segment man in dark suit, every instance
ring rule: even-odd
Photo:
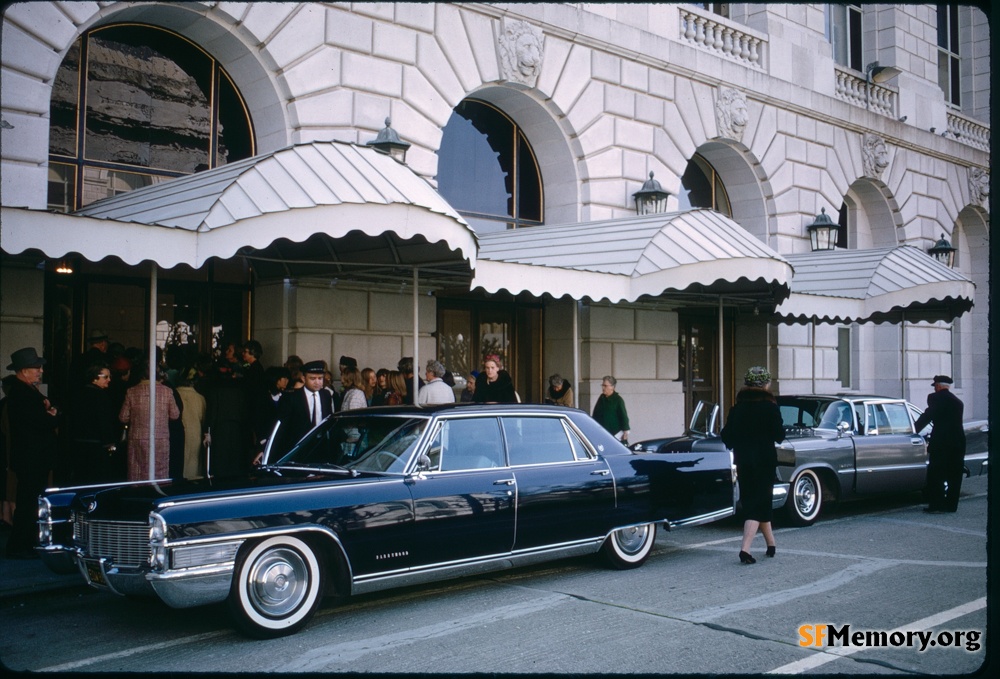
[[[949,390],[953,380],[947,375],[936,375],[932,383],[934,390],[927,398],[927,408],[915,423],[915,429],[919,432],[929,423],[934,423],[928,444],[929,462],[928,466],[926,495],[929,506],[923,511],[932,512],[956,512],[964,470],[964,460],[966,444],[963,422],[964,404]]]
[[[330,391],[324,388],[324,375],[326,368],[324,361],[312,361],[303,365],[302,370],[304,381],[304,388],[288,391],[282,395],[278,404],[278,418],[281,422],[275,448],[271,455],[271,459],[275,459],[289,450],[300,439],[317,424],[333,413],[332,395]]]

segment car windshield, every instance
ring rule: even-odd
[[[426,426],[428,419],[402,416],[352,415],[331,417],[309,434],[275,464],[280,467],[342,468],[346,470],[402,473],[415,445]]]

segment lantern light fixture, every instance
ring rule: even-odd
[[[654,173],[650,171],[648,180],[644,182],[640,190],[632,194],[635,201],[637,215],[659,214],[666,212],[666,202],[670,194],[664,190],[658,181],[654,179]]]
[[[819,251],[834,250],[836,247],[840,226],[832,220],[826,213],[824,207],[819,215],[817,215],[813,223],[805,226],[810,239],[811,248],[814,252]]]
[[[932,247],[928,248],[928,253],[933,257],[946,266],[950,268],[954,268],[954,262],[956,249],[946,238],[944,233],[941,237]]]
[[[378,134],[374,140],[367,142],[366,145],[374,148],[378,151],[389,155],[401,163],[405,164],[405,159],[407,151],[411,144],[402,140],[394,129],[391,128],[391,120],[388,116],[385,120],[385,126]]]

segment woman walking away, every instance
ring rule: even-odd
[[[740,497],[745,519],[742,543],[739,557],[742,564],[753,564],[757,561],[749,552],[752,540],[759,528],[764,537],[767,557],[775,556],[775,543],[771,525],[772,515],[772,496],[777,460],[775,444],[785,439],[781,414],[774,397],[768,389],[770,375],[764,367],[756,366],[747,370],[744,380],[746,386],[737,394],[736,403],[730,410],[721,434],[722,442],[733,451],[738,478]]]

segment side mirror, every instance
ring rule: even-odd
[[[415,471],[420,472],[425,471],[429,471],[431,467],[431,460],[425,453],[421,453],[418,457],[416,469]]]
[[[838,438],[847,434],[851,431],[852,428],[850,423],[846,421],[841,421],[837,426]]]

